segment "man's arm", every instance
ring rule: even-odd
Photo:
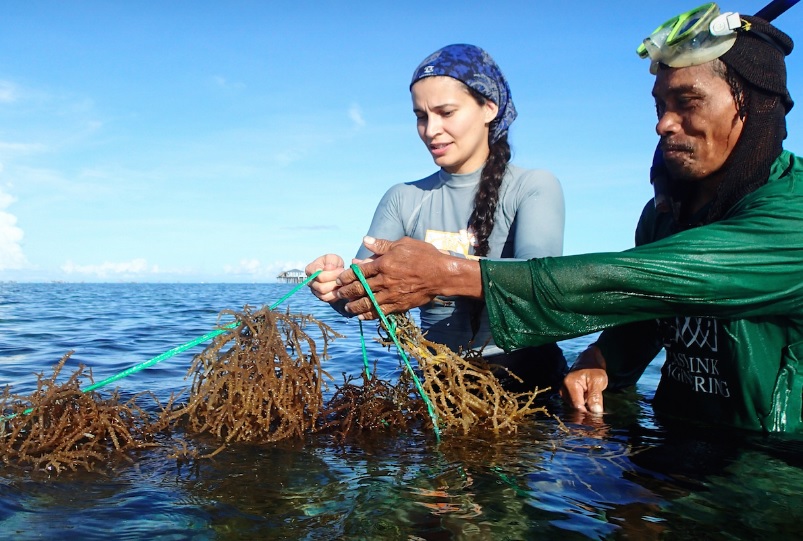
[[[662,240],[619,253],[604,253],[518,261],[481,261],[483,290],[495,341],[502,349],[508,350],[576,337],[632,322],[678,315],[723,318],[782,316],[799,312],[803,298],[803,283],[799,278],[803,271],[803,218],[790,215],[803,213],[792,204],[765,209],[752,220],[732,219],[682,232]]]

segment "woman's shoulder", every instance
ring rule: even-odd
[[[437,171],[431,175],[414,181],[397,183],[389,187],[385,193],[383,199],[396,199],[400,198],[405,199],[413,197],[437,186],[441,182]]]
[[[518,197],[527,197],[531,195],[549,196],[550,193],[555,197],[562,197],[562,187],[560,182],[556,176],[550,171],[545,169],[526,169],[509,163],[507,172],[504,182],[507,186],[502,189],[511,194],[518,194]]]
[[[560,185],[558,178],[550,170],[537,168],[525,168],[512,164],[508,164],[508,175],[512,181],[521,181],[525,182],[546,184],[553,185]]]
[[[411,182],[403,183],[404,186],[408,186],[413,187],[419,189],[429,189],[433,187],[443,183],[443,181],[440,176],[440,171],[437,171],[425,177]]]
[[[429,188],[442,182],[439,176],[439,172],[436,172],[428,176],[417,180],[402,182],[392,185],[388,190],[388,192],[397,191],[405,191],[425,189]]]

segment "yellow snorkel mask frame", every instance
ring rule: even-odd
[[[674,17],[662,24],[640,44],[636,51],[640,58],[651,58],[650,72],[655,74],[660,63],[676,68],[702,64],[717,58],[729,50],[736,41],[736,31],[749,24],[741,18],[739,14],[734,12],[721,13],[717,3],[710,2]]]

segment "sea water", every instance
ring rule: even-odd
[[[142,452],[107,473],[26,474],[0,466],[0,539],[133,539],[163,540],[344,539],[433,540],[494,539],[791,539],[803,536],[803,444],[797,441],[706,430],[667,429],[655,420],[650,404],[660,373],[660,359],[654,361],[634,391],[606,397],[606,415],[586,418],[564,409],[558,400],[548,403],[553,418],[538,418],[521,426],[517,435],[497,439],[445,437],[439,444],[429,432],[378,434],[341,445],[322,435],[267,445],[233,445],[213,458],[184,463],[168,458],[165,448]],[[35,389],[37,373],[48,374],[65,353],[73,352],[63,375],[72,373],[80,362],[91,369],[96,382],[203,335],[233,318],[220,312],[274,304],[294,287],[286,284],[0,284],[0,289],[0,383],[23,395]],[[363,365],[358,321],[342,318],[303,288],[279,308],[312,315],[347,337],[333,341],[324,367],[334,378],[329,393],[345,374],[359,375]],[[203,344],[112,384],[124,396],[148,390],[161,399],[188,387],[187,370]],[[376,323],[364,324],[369,357],[385,380],[399,373],[397,354],[374,343]],[[570,362],[594,337],[584,337],[560,343]]]

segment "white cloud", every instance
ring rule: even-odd
[[[354,124],[358,127],[364,127],[366,123],[363,117],[361,109],[358,104],[352,104],[350,108],[348,113],[350,118]]]
[[[259,260],[253,259],[242,260],[236,265],[225,265],[222,271],[226,274],[239,275],[255,275],[260,274],[261,265]]]
[[[152,274],[160,274],[159,267],[154,265],[150,267],[144,258],[137,258],[126,262],[106,262],[96,265],[78,265],[69,260],[61,266],[61,270],[67,274],[77,274],[90,275],[102,278],[106,278],[110,276],[124,277],[133,275]]]
[[[218,87],[226,89],[233,89],[237,90],[245,88],[245,84],[240,82],[236,82],[230,81],[222,76],[218,75],[213,77],[213,81]]]
[[[248,276],[254,279],[274,279],[281,273],[288,270],[295,269],[303,270],[306,263],[298,261],[279,261],[263,264],[258,259],[245,259],[240,261],[237,265],[225,265],[223,269],[224,274],[240,276]]]
[[[13,102],[17,100],[19,96],[19,92],[17,87],[12,83],[8,81],[0,81],[0,103],[9,103]]]
[[[13,143],[0,141],[0,153],[5,154],[23,154],[39,152],[45,149],[44,145],[36,143]]]
[[[23,252],[21,244],[24,234],[22,229],[17,226],[17,217],[3,210],[17,200],[14,197],[0,189],[0,270],[17,270],[30,266]]]
[[[287,150],[282,152],[278,152],[273,155],[273,160],[277,165],[281,167],[285,167],[297,162],[301,161],[304,156],[303,154],[295,150]]]
[[[0,187],[0,210],[5,209],[15,202],[16,202],[16,198],[11,195],[6,193]]]
[[[0,211],[0,271],[5,270],[17,270],[27,267],[29,264],[22,250],[21,243],[23,236],[23,230],[16,226],[16,217],[8,213]]]

